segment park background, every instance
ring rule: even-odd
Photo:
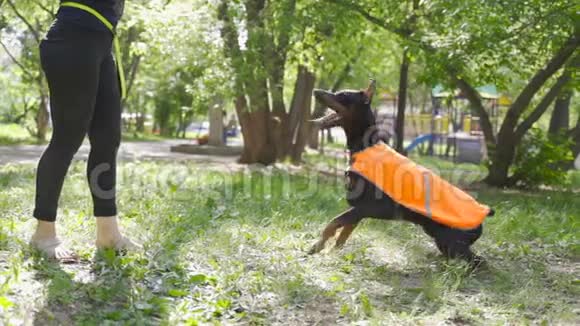
[[[477,1],[305,0],[176,0],[128,1],[118,31],[129,95],[123,102],[124,141],[120,151],[120,203],[123,226],[144,244],[145,252],[121,257],[107,255],[95,259],[91,241],[95,229],[83,169],[88,145],[82,147],[65,184],[60,211],[61,233],[81,252],[82,263],[60,266],[35,256],[25,245],[31,229],[35,163],[50,138],[49,91],[40,66],[38,45],[58,10],[58,0],[0,0],[0,321],[9,324],[207,324],[441,324],[574,324],[579,322],[578,300],[580,201],[580,105],[578,101],[579,31],[576,1],[518,0]],[[313,89],[363,89],[372,77],[379,85],[373,104],[380,126],[378,132],[395,148],[496,208],[496,216],[486,221],[484,235],[474,248],[490,262],[490,270],[473,274],[462,263],[442,261],[428,238],[411,225],[366,220],[344,249],[311,258],[304,255],[326,221],[345,208],[343,177],[346,160],[343,132],[337,128],[323,133],[311,121],[326,112],[311,97]]]

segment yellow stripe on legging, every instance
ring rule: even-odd
[[[115,31],[113,24],[97,11],[89,6],[80,3],[74,2],[65,2],[60,5],[66,7],[72,7],[83,10],[91,14],[104,24],[111,32],[113,35],[113,40],[114,54],[118,72],[121,91],[121,98],[125,99],[127,95],[126,81],[122,64],[122,60],[119,42],[117,37]]]

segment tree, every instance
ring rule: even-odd
[[[580,154],[580,114],[578,117],[578,122],[577,120],[576,125],[570,132],[570,136],[573,142],[572,152],[574,157],[575,158],[579,156]]]
[[[316,77],[312,67],[312,52],[319,35],[319,24],[310,20],[313,11],[308,7],[309,1],[286,0],[282,1],[248,0],[238,3],[234,1],[222,0],[218,7],[218,16],[222,24],[221,35],[224,42],[224,54],[229,59],[234,75],[235,106],[242,129],[244,141],[244,151],[240,160],[244,163],[254,163],[269,164],[290,156],[294,162],[299,162],[310,130],[308,119],[311,110],[312,94]],[[285,103],[288,73],[289,69],[296,69],[291,104],[287,110]]]
[[[395,123],[395,128],[396,140],[395,149],[400,153],[404,153],[404,139],[405,113],[407,104],[409,71],[410,61],[410,54],[407,48],[403,50],[401,63],[399,85],[396,122]],[[419,4],[419,0],[413,0],[408,10],[408,19],[402,23],[408,31],[416,30],[415,24],[417,19],[417,11]]]
[[[273,129],[281,127],[274,124],[283,122],[272,118],[268,98],[267,73],[264,61],[266,35],[264,23],[266,2],[262,0],[248,0],[239,5],[226,0],[221,0],[218,9],[218,17],[222,23],[221,33],[224,43],[224,55],[230,59],[234,77],[235,106],[242,129],[244,144],[244,151],[240,160],[244,163],[255,163],[270,164],[276,160],[276,154],[272,135]],[[244,49],[239,44],[240,35],[236,18],[243,22],[248,37]]]
[[[574,18],[574,3],[570,1],[529,1],[524,4],[517,1],[488,2],[472,1],[441,1],[423,2],[418,9],[420,13],[416,29],[409,29],[400,19],[402,11],[398,3],[390,1],[365,1],[361,4],[343,0],[327,0],[356,12],[373,24],[393,33],[422,51],[431,64],[428,68],[426,80],[432,81],[445,79],[452,85],[459,87],[479,115],[489,155],[488,176],[484,179],[489,185],[504,186],[509,184],[509,168],[513,161],[515,150],[524,135],[543,114],[571,76],[567,73],[562,73],[562,68],[568,63],[569,69],[576,69],[575,59],[571,59],[578,46],[579,37]],[[528,79],[508,111],[497,136],[494,134],[489,116],[482,104],[480,96],[472,85],[485,82],[493,82],[503,86],[518,84],[505,76],[515,76],[519,79]],[[528,109],[532,103],[537,103],[532,110]],[[541,94],[542,98],[538,100],[534,97]],[[546,84],[552,84],[548,91]]]
[[[555,100],[552,114],[550,120],[549,128],[548,132],[553,136],[555,136],[570,128],[570,103],[572,98],[573,92],[570,90],[562,90],[558,97]]]
[[[229,77],[230,72],[223,59],[221,45],[216,37],[219,32],[215,10],[205,0],[186,1],[174,1],[170,3],[150,2],[128,5],[126,15],[121,25],[121,38],[123,42],[125,63],[134,63],[126,65],[127,71],[126,75],[134,77],[128,80],[129,94],[126,104],[126,111],[135,113],[137,117],[136,130],[143,131],[145,113],[151,113],[154,119],[154,129],[162,135],[184,137],[186,128],[195,117],[207,115],[209,106],[214,104],[216,99],[228,95],[230,86]]]
[[[34,113],[34,127],[29,128],[30,133],[39,141],[44,141],[48,130],[48,88],[41,68],[37,49],[40,43],[42,32],[54,17],[55,7],[54,3],[42,0],[29,1],[16,3],[12,0],[6,0],[5,8],[0,13],[0,47],[7,53],[11,60],[18,69],[18,75],[22,83],[33,86],[21,90],[25,92],[33,92],[35,97],[33,110],[27,105],[21,109],[24,113]],[[18,40],[20,49],[20,55],[15,55],[4,40],[9,38]],[[9,25],[8,21],[15,23]]]

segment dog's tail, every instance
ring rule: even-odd
[[[495,215],[495,210],[491,208],[490,207],[489,214],[488,212],[487,217],[491,217]]]

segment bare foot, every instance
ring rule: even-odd
[[[118,220],[116,216],[111,216],[109,217],[97,217],[96,223],[97,228],[96,245],[97,249],[113,249],[119,251],[137,251],[141,249],[140,245],[135,243],[128,238],[122,235],[118,224]]]
[[[96,247],[99,249],[112,249],[120,251],[137,251],[142,249],[142,246],[130,240],[130,239],[119,234],[118,236],[112,237],[108,239],[98,239],[96,242]]]
[[[141,250],[141,246],[135,243],[128,238],[122,235],[118,224],[118,220],[116,216],[112,216],[108,217],[97,217],[96,220],[97,231],[96,238],[96,247],[99,249],[112,249],[118,251],[136,251]]]
[[[41,252],[42,254],[51,259],[54,259],[62,263],[76,263],[79,261],[79,257],[71,250],[62,245],[62,242],[58,238],[42,239],[37,239],[33,237],[30,242],[30,245],[35,249]]]
[[[79,259],[77,255],[72,251],[66,248],[58,238],[56,232],[56,227],[55,222],[41,220],[37,220],[37,224],[35,232],[31,238],[30,243],[31,246],[36,249],[49,258],[58,260],[59,262],[66,263],[76,263]]]

